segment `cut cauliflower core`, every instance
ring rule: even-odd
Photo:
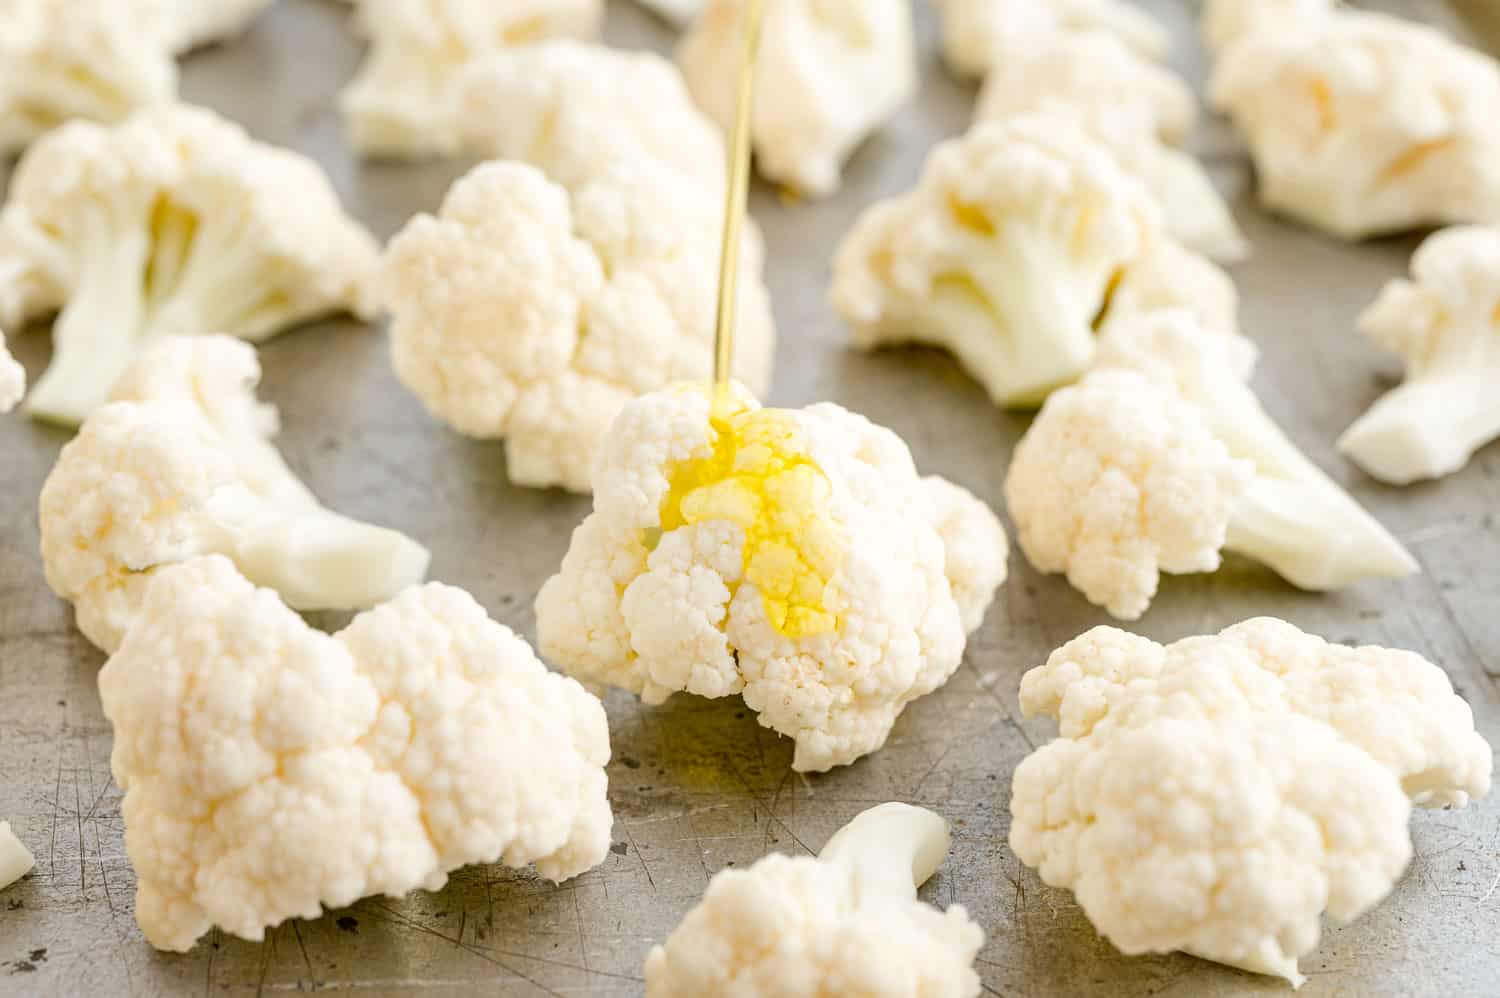
[[[12,356],[7,349],[4,332],[0,330],[0,413],[8,412],[18,404],[24,395],[26,384],[26,372]]]
[[[1461,806],[1489,791],[1494,756],[1442,670],[1410,652],[1331,645],[1282,621],[1262,618],[1165,647],[1113,628],[1097,628],[1069,643],[1022,679],[1022,711],[1056,718],[1062,736],[1025,759],[1013,775],[1010,846],[1050,886],[1072,890],[1094,926],[1126,954],[1178,951],[1301,984],[1297,959],[1317,946],[1322,912],[1346,923],[1370,909],[1388,894],[1412,856],[1407,824],[1411,805]]]
[[[1145,58],[1159,60],[1167,54],[1171,39],[1166,27],[1129,0],[932,0],[941,13],[944,54],[951,69],[964,76],[983,76],[1017,51],[1036,44],[1046,35],[1099,33],[1111,35]]]
[[[250,579],[273,588],[296,609],[362,609],[421,582],[430,559],[425,548],[398,532],[350,520],[325,509],[287,466],[270,441],[277,428],[277,414],[253,396],[261,372],[253,347],[229,337],[173,337],[156,340],[115,388],[118,401],[96,411],[61,453],[40,498],[42,553],[47,579],[54,591],[74,604],[79,629],[106,653],[115,650],[137,619],[154,575],[164,566],[209,553],[229,556]]]
[[[346,216],[320,167],[298,154],[253,143],[239,127],[204,110],[181,105],[145,110],[113,129],[89,123],[71,123],[37,143],[21,161],[0,220],[0,321],[13,328],[26,318],[62,309],[53,328],[54,357],[27,400],[27,411],[38,417],[76,426],[103,402],[144,343],[160,335],[226,333],[258,341],[296,324],[341,310],[365,311],[368,280],[379,258],[373,239]]]
[[[595,511],[578,529],[559,573],[543,587],[536,604],[540,648],[549,659],[580,679],[620,686],[655,704],[680,691],[713,698],[741,694],[763,724],[796,740],[795,769],[822,771],[878,750],[905,705],[944,684],[961,662],[967,624],[977,625],[1005,573],[1003,532],[992,512],[960,488],[920,480],[905,445],[891,433],[834,405],[766,412],[742,392],[716,413],[711,390],[683,389],[641,397],[625,406],[607,436],[594,476]]]
[[[712,995],[838,995],[850,998],[967,998],[980,994],[980,981],[972,966],[985,934],[958,904],[941,911],[918,900],[916,891],[943,863],[951,846],[946,821],[928,810],[891,802],[864,811],[831,838],[817,858],[768,855],[746,870],[723,870],[712,879],[703,900],[662,945],[652,948],[645,965],[647,998],[700,998]]]
[[[523,640],[492,620],[467,593],[437,583],[411,589],[331,636],[312,630],[270,590],[256,589],[224,559],[210,556],[163,569],[152,584],[138,623],[98,676],[103,707],[115,730],[112,771],[123,791],[126,846],[138,880],[135,915],[148,941],[159,949],[185,951],[212,927],[259,942],[267,929],[293,917],[311,918],[369,895],[441,889],[452,869],[475,863],[534,864],[541,875],[560,882],[596,866],[607,855],[612,818],[606,796],[607,726],[602,705],[575,682],[549,672]]]
[[[0,890],[4,890],[27,874],[35,865],[34,858],[27,848],[14,834],[8,822],[0,821]]]

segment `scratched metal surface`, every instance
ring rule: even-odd
[[[372,995],[635,995],[644,951],[671,930],[716,871],[775,851],[815,851],[835,828],[869,804],[894,798],[932,806],[955,823],[954,855],[922,894],[935,903],[963,902],[989,933],[979,966],[989,994],[1217,996],[1279,992],[1280,985],[1181,956],[1124,959],[1098,938],[1067,893],[1047,889],[1006,850],[1008,777],[1020,758],[1051,735],[1048,724],[1020,722],[1014,698],[1019,676],[1055,646],[1104,618],[1056,578],[1040,578],[1017,556],[1010,581],[951,683],[907,710],[884,751],[852,767],[807,781],[789,774],[790,744],[759,728],[740,704],[681,698],[653,710],[612,694],[614,850],[603,867],[559,889],[501,867],[460,870],[441,893],[366,901],[317,921],[283,925],[259,946],[213,934],[187,956],[156,955],[132,921],[133,876],[123,851],[120,794],[109,775],[110,736],[93,682],[102,658],[71,630],[69,611],[46,591],[36,553],[35,499],[63,435],[18,419],[0,420],[0,811],[39,855],[36,873],[0,897],[0,996],[233,995],[337,988]],[[1279,614],[1330,638],[1413,647],[1446,666],[1492,742],[1500,743],[1500,526],[1500,445],[1447,482],[1401,491],[1377,487],[1337,459],[1332,441],[1395,374],[1351,333],[1352,319],[1385,279],[1404,270],[1411,239],[1350,249],[1263,216],[1249,203],[1245,162],[1229,130],[1210,121],[1201,139],[1258,250],[1238,271],[1246,327],[1265,348],[1258,388],[1298,441],[1411,545],[1427,574],[1327,598],[1297,594],[1257,567],[1236,561],[1211,578],[1171,579],[1140,629],[1158,640],[1213,630],[1254,614]],[[264,349],[267,396],[283,407],[285,450],[301,474],[334,508],[404,528],[433,547],[435,577],[471,589],[497,617],[530,636],[532,595],[558,563],[585,501],[509,487],[501,447],[466,441],[432,423],[390,375],[380,334],[333,322],[283,337]],[[934,352],[850,353],[824,298],[830,249],[864,203],[909,186],[929,145],[965,127],[972,94],[946,77],[936,59],[933,18],[922,5],[924,96],[852,164],[847,193],[825,204],[788,206],[760,191],[754,208],[767,234],[783,345],[775,400],[789,405],[834,398],[901,432],[924,469],[949,475],[997,502],[1004,467],[1025,420],[997,412],[947,358]],[[1352,927],[1331,930],[1305,965],[1308,995],[1500,995],[1500,798],[1462,812],[1417,814],[1412,825],[1417,857],[1391,898]],[[342,7],[326,0],[287,0],[243,41],[187,62],[186,95],[240,119],[258,136],[309,152],[327,164],[353,210],[386,237],[414,212],[433,207],[463,165],[360,167],[342,145],[333,96],[359,58]],[[668,33],[620,1],[608,24],[611,41],[665,47]],[[1180,67],[1200,79],[1203,59],[1189,33],[1190,0],[1158,0],[1150,4],[1181,29]],[[14,344],[34,376],[46,361],[47,338],[35,330]],[[1445,6],[1419,10],[1462,30]]]

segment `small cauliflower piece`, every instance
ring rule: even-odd
[[[1242,374],[1242,380],[1248,380],[1259,352],[1253,342],[1241,335],[1238,319],[1239,298],[1234,282],[1228,273],[1208,259],[1168,239],[1155,244],[1148,253],[1123,273],[1110,292],[1106,309],[1098,323],[1101,335],[1105,335],[1111,326],[1153,312],[1173,309],[1190,311],[1206,331],[1226,336],[1230,341],[1225,347],[1238,358],[1233,364]]]
[[[1300,31],[1335,11],[1337,0],[1206,0],[1201,16],[1204,41],[1215,57],[1221,56],[1234,44],[1262,30],[1291,33]]]
[[[1099,627],[1070,642],[1022,679],[1022,712],[1057,719],[1061,737],[1027,757],[1013,774],[1010,846],[1050,886],[1072,890],[1094,926],[1126,955],[1178,951],[1301,984],[1297,958],[1317,947],[1322,912],[1348,923],[1386,897],[1410,860],[1409,806],[1460,806],[1489,792],[1493,751],[1474,728],[1472,713],[1441,669],[1410,652],[1331,645],[1280,620],[1261,617],[1212,636],[1189,638],[1165,647],[1114,628]]]
[[[751,130],[755,159],[763,176],[807,195],[822,197],[837,191],[843,164],[857,147],[912,97],[918,81],[910,0],[767,0]],[[677,61],[696,100],[726,131],[733,125],[738,74],[725,70],[740,63],[746,0],[710,0],[678,47]]]
[[[9,412],[20,402],[24,395],[26,387],[26,371],[11,355],[7,348],[4,332],[0,329],[0,413]]]
[[[1219,567],[1223,549],[1261,561],[1299,588],[1322,591],[1341,588],[1365,579],[1403,577],[1419,570],[1403,546],[1293,445],[1265,412],[1246,382],[1248,361],[1233,338],[1207,334],[1190,312],[1165,310],[1113,325],[1101,339],[1098,368],[1077,385],[1053,394],[1017,448],[1004,488],[1021,547],[1038,571],[1064,574],[1087,598],[1123,620],[1141,617],[1157,590],[1160,573],[1212,572]]]
[[[0,821],[0,890],[7,888],[25,876],[35,865],[34,857],[12,830],[9,822]]]
[[[982,124],[964,137],[941,144],[931,155],[915,190],[866,210],[836,253],[832,302],[851,325],[856,344],[865,348],[900,342],[928,343],[950,349],[1001,407],[1036,405],[1053,389],[1081,377],[1094,360],[1094,323],[1104,309],[1112,284],[1160,240],[1160,221],[1154,200],[1109,154],[1066,117],[1047,113]]]
[[[931,0],[942,16],[942,34],[945,59],[952,70],[960,75],[982,77],[1014,53],[1035,44],[1042,35],[1065,33],[1102,33],[1112,35],[1143,57],[1157,61],[1165,56],[1172,40],[1166,27],[1129,0]]]
[[[1453,42],[1437,30],[1406,20],[1370,13],[1337,13],[1290,30],[1258,31],[1230,48],[1216,66],[1211,86],[1211,102],[1231,116],[1249,144],[1259,176],[1261,200],[1269,207],[1343,239],[1358,239],[1433,225],[1500,221],[1500,67],[1493,58]]]
[[[1046,112],[1072,117],[1090,136],[1106,145],[1125,170],[1139,179],[1162,206],[1167,230],[1181,243],[1217,259],[1234,260],[1245,257],[1249,248],[1223,199],[1199,161],[1178,148],[1196,124],[1197,101],[1189,86],[1171,71],[1137,55],[1113,36],[1097,34],[1043,36],[1008,53],[988,74],[975,116],[978,121],[995,121],[1032,113]]]
[[[31,147],[17,169],[0,222],[0,323],[14,328],[24,319],[61,309],[53,328],[53,361],[27,398],[27,411],[35,417],[75,426],[104,401],[144,344],[159,335],[226,333],[259,342],[291,326],[344,309],[368,314],[368,284],[378,263],[378,248],[365,230],[345,215],[321,167],[301,155],[252,142],[239,127],[205,110],[179,105],[144,110],[116,128],[74,121]]]
[[[979,628],[995,596],[1008,574],[1009,543],[1002,524],[985,503],[964,488],[939,476],[925,476],[921,482],[932,514],[932,522],[942,539],[946,555],[945,571],[966,632],[971,634]]]
[[[711,698],[741,695],[763,725],[795,739],[794,770],[822,772],[880,749],[905,704],[939,688],[960,665],[968,621],[977,621],[993,594],[975,588],[1004,577],[1002,532],[992,513],[971,496],[923,485],[904,443],[889,431],[830,403],[799,410],[761,409],[744,391],[711,404],[712,390],[684,387],[635,399],[615,418],[594,472],[594,511],[576,531],[559,573],[543,586],[536,603],[539,646],[548,659],[579,679],[622,687],[655,704],[680,691]],[[944,535],[963,544],[992,544],[949,556]]]
[[[139,617],[152,579],[166,566],[210,553],[229,556],[250,579],[276,589],[296,610],[359,609],[378,603],[423,580],[430,556],[422,546],[398,532],[354,521],[323,508],[291,471],[270,442],[278,423],[274,408],[258,403],[253,391],[261,373],[253,347],[231,337],[168,337],[154,342],[116,388],[121,399],[96,411],[62,452],[43,488],[40,501],[42,553],[47,580],[56,593],[74,604],[78,627],[99,648],[113,653]]]
[[[354,146],[366,156],[406,158],[459,155],[463,148],[462,129],[455,104],[458,84],[469,63],[516,46],[556,37],[596,38],[603,15],[603,0],[413,0],[362,0],[358,14],[363,33],[370,38],[371,54],[339,100]]]
[[[917,891],[942,865],[951,846],[947,822],[929,810],[890,802],[865,811],[834,835],[816,858],[770,854],[746,870],[726,869],[712,878],[702,902],[688,914],[664,944],[652,948],[645,965],[647,998],[703,998],[733,994],[742,998],[776,998],[789,995],[837,995],[854,998],[970,998],[982,989],[973,965],[985,936],[960,904],[942,911],[918,900]]]
[[[695,207],[707,204],[682,191],[674,174],[648,163],[616,165],[615,172],[570,194],[530,165],[494,162],[480,167],[453,186],[438,217],[420,216],[391,242],[382,284],[392,313],[391,340],[395,373],[435,415],[468,436],[506,440],[511,480],[527,485],[588,492],[590,469],[611,419],[630,398],[680,380],[705,377],[711,372],[717,283],[716,225],[705,224]],[[774,334],[767,295],[759,279],[760,252],[753,244],[743,259],[736,371],[759,390],[769,383]]]
[[[602,705],[575,682],[549,672],[523,640],[490,618],[466,592],[436,583],[410,589],[331,636],[311,629],[270,590],[254,588],[225,558],[208,556],[157,572],[136,625],[98,676],[104,713],[114,725],[113,775],[123,791],[126,847],[137,877],[136,918],[149,943],[161,950],[186,951],[212,927],[255,941],[289,917],[312,918],[370,895],[441,889],[453,869],[476,863],[534,866],[545,878],[562,881],[592,868],[607,856],[612,818],[606,795],[607,725]]]
[[[1360,319],[1360,328],[1372,341],[1402,358],[1407,370],[1406,382],[1377,401],[1339,440],[1340,449],[1376,478],[1396,485],[1441,477],[1463,468],[1477,449],[1500,436],[1500,257],[1500,226],[1451,228],[1428,238],[1412,259],[1413,280],[1393,280]]]

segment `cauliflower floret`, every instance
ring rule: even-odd
[[[1023,713],[1052,716],[1062,736],[1024,760],[1013,776],[1010,845],[1050,885],[1072,890],[1095,927],[1126,954],[1180,951],[1301,984],[1297,958],[1317,946],[1322,911],[1343,922],[1357,917],[1387,895],[1412,855],[1407,829],[1410,804],[1461,806],[1489,791],[1493,755],[1442,670],[1409,652],[1330,645],[1279,620],[1258,618],[1211,637],[1190,638],[1165,647],[1113,628],[1096,628],[1053,653],[1046,665],[1025,674],[1020,696]]]
[[[1098,324],[1101,335],[1106,335],[1111,326],[1152,312],[1173,309],[1190,311],[1205,330],[1226,337],[1224,347],[1232,354],[1231,365],[1248,381],[1258,355],[1255,344],[1240,334],[1238,319],[1238,293],[1231,277],[1207,258],[1192,252],[1171,240],[1157,242],[1148,253],[1124,272],[1111,290],[1105,311]]]
[[[757,164],[763,176],[811,196],[827,196],[838,189],[842,165],[864,139],[886,122],[916,92],[917,72],[910,0],[767,0],[751,130]],[[698,103],[727,130],[734,118],[738,74],[725,70],[738,64],[742,55],[745,0],[710,0],[678,48],[677,60]]]
[[[1340,449],[1376,478],[1396,484],[1441,477],[1461,469],[1477,449],[1500,436],[1500,274],[1500,227],[1457,227],[1431,236],[1417,252],[1412,262],[1413,280],[1393,280],[1360,319],[1361,330],[1374,342],[1401,357],[1407,369],[1407,382],[1378,400],[1339,440]]]
[[[1297,449],[1267,415],[1243,379],[1249,371],[1234,339],[1207,334],[1189,312],[1166,310],[1112,325],[1101,339],[1098,368],[1076,386],[1054,393],[1018,446],[1004,487],[1022,550],[1041,572],[1062,572],[1089,599],[1123,620],[1139,618],[1155,594],[1160,574],[1217,570],[1224,549],[1262,561],[1297,587],[1330,591],[1367,578],[1395,578],[1415,573],[1419,566],[1400,543]]]
[[[1301,31],[1334,11],[1338,0],[1206,0],[1201,17],[1205,42],[1214,56],[1221,56],[1230,46],[1264,29],[1289,33]]]
[[[1008,574],[1009,543],[1002,525],[985,503],[964,488],[939,476],[926,476],[921,481],[932,515],[932,522],[942,540],[946,555],[945,571],[966,632],[973,633],[979,628],[995,596]]]
[[[1161,238],[1156,205],[1139,183],[1123,172],[1110,154],[1062,116],[1038,115],[979,125],[965,137],[942,144],[931,155],[915,191],[872,207],[861,217],[836,254],[832,292],[834,304],[852,326],[856,344],[869,348],[892,342],[915,341],[948,347],[1001,406],[1034,405],[1055,387],[1077,379],[1092,363],[1095,347],[1093,324],[1104,308],[1111,285]]]
[[[549,673],[523,640],[490,619],[468,593],[436,583],[410,589],[330,637],[309,627],[269,590],[255,588],[224,558],[208,556],[157,572],[136,625],[98,676],[104,712],[114,726],[113,774],[122,790],[127,849],[138,880],[135,916],[150,944],[183,952],[213,926],[253,941],[289,917],[311,918],[369,895],[441,889],[452,869],[475,863],[534,864],[541,876],[562,881],[594,867],[607,855],[611,823],[604,768],[610,753],[603,706],[574,681]]]
[[[1493,58],[1453,42],[1436,30],[1406,20],[1366,13],[1337,13],[1292,30],[1260,31],[1231,47],[1217,65],[1211,87],[1212,103],[1232,116],[1249,143],[1259,175],[1261,200],[1268,206],[1342,238],[1353,239],[1432,225],[1500,220],[1500,71]]]
[[[983,76],[1018,50],[1034,45],[1043,34],[1103,32],[1112,35],[1142,56],[1154,60],[1163,58],[1170,46],[1170,34],[1162,24],[1128,0],[932,0],[941,13],[944,54],[951,69],[964,76]]]
[[[723,870],[712,879],[704,898],[664,943],[652,949],[645,964],[647,998],[699,998],[710,995],[766,996],[835,994],[849,998],[970,998],[980,993],[980,981],[972,966],[985,937],[960,904],[941,911],[918,900],[916,890],[936,872],[950,851],[948,824],[932,811],[891,802],[863,812],[831,838],[817,858],[769,855],[745,870]]]
[[[976,114],[977,121],[995,121],[1040,111],[1071,117],[1092,137],[1106,145],[1124,169],[1140,180],[1162,206],[1168,231],[1185,245],[1219,259],[1235,260],[1245,256],[1248,247],[1220,193],[1198,161],[1178,148],[1196,124],[1197,101],[1188,85],[1168,69],[1145,60],[1111,35],[1097,34],[1045,36],[1010,52],[988,74]]]
[[[741,694],[765,726],[796,739],[795,770],[823,771],[879,749],[905,704],[941,686],[958,667],[965,643],[964,617],[974,618],[988,595],[964,588],[1003,578],[1004,553],[993,514],[972,498],[949,493],[947,509],[934,506],[905,446],[894,434],[832,404],[797,410],[762,410],[744,393],[711,403],[712,391],[682,388],[637,399],[624,407],[607,436],[594,475],[594,512],[577,530],[560,572],[543,587],[536,604],[539,644],[547,658],[581,679],[620,686],[656,704],[679,690],[710,698]],[[949,561],[940,527],[957,540],[991,540],[992,550],[969,550]],[[965,604],[956,601],[949,572],[956,573]]]
[[[611,419],[630,398],[678,380],[706,377],[711,370],[718,256],[711,246],[719,227],[702,226],[695,207],[706,203],[684,195],[672,174],[647,163],[617,165],[614,172],[572,195],[531,167],[514,162],[483,165],[453,187],[438,218],[419,216],[390,244],[382,286],[394,315],[391,336],[395,372],[435,415],[471,437],[506,439],[511,479],[521,484],[588,492],[590,468]],[[744,258],[736,344],[738,373],[759,390],[769,382],[774,336],[767,295],[758,278],[760,249],[752,245]]]
[[[362,30],[370,38],[371,53],[340,101],[354,146],[367,156],[393,157],[454,156],[463,150],[462,128],[454,106],[456,87],[466,67],[473,61],[516,46],[556,37],[594,38],[604,14],[601,0],[376,0],[363,0],[358,11]]]
[[[379,260],[376,244],[361,226],[346,217],[321,168],[301,155],[254,143],[239,127],[204,110],[179,105],[145,110],[115,128],[75,121],[39,141],[20,162],[0,224],[0,324],[15,327],[23,319],[57,310],[52,361],[26,402],[33,416],[76,426],[102,402],[146,341],[165,334],[227,333],[258,342],[296,324],[344,309],[367,312],[368,283]]]
[[[35,866],[33,856],[11,829],[9,822],[0,821],[0,891],[24,877]]]
[[[117,386],[119,400],[96,411],[62,452],[43,489],[40,501],[42,552],[47,579],[54,591],[74,604],[79,629],[102,650],[114,652],[139,615],[152,579],[165,566],[207,554],[226,554],[250,579],[276,589],[296,609],[357,609],[373,605],[423,580],[429,552],[400,533],[351,520],[324,509],[291,471],[269,441],[277,428],[276,410],[257,401],[253,391],[261,373],[253,347],[236,339],[217,337],[167,337],[154,342]]]
[[[8,412],[18,404],[24,395],[26,386],[26,371],[11,355],[7,347],[4,332],[0,329],[0,413]]]

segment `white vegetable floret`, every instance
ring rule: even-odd
[[[1413,280],[1393,280],[1360,319],[1361,330],[1374,342],[1401,357],[1407,369],[1406,382],[1377,401],[1339,440],[1340,449],[1376,478],[1396,484],[1441,477],[1461,469],[1477,449],[1500,436],[1500,227],[1459,227],[1430,236],[1412,259]]]
[[[8,412],[18,404],[24,395],[26,386],[26,371],[11,355],[7,347],[4,332],[0,329],[0,413]]]
[[[1208,572],[1218,569],[1222,549],[1259,560],[1302,589],[1335,590],[1363,579],[1401,577],[1418,571],[1417,562],[1389,533],[1295,447],[1268,416],[1244,380],[1249,368],[1234,339],[1207,334],[1189,312],[1170,310],[1113,325],[1100,342],[1099,368],[1077,385],[1053,394],[1017,448],[1004,488],[1022,549],[1040,572],[1062,572],[1087,597],[1121,619],[1139,618],[1156,592],[1160,573]]]
[[[252,346],[228,337],[172,337],[154,342],[116,388],[119,400],[96,411],[63,450],[41,493],[40,510],[43,564],[52,590],[74,604],[79,629],[102,650],[114,651],[138,617],[152,579],[162,567],[205,554],[226,554],[251,580],[275,588],[296,609],[358,609],[375,604],[423,580],[429,552],[400,533],[351,520],[324,509],[286,465],[270,441],[277,429],[277,412],[254,398],[260,369]]]
[[[33,856],[12,830],[8,822],[0,820],[0,890],[4,890],[27,874],[35,865]]]
[[[1248,381],[1259,352],[1252,341],[1240,334],[1238,318],[1238,292],[1230,275],[1210,260],[1167,239],[1156,243],[1148,253],[1129,267],[1119,278],[1110,292],[1105,312],[1097,323],[1101,335],[1107,335],[1111,326],[1154,312],[1172,309],[1191,311],[1205,331],[1226,337],[1225,349],[1231,356],[1232,366]]]
[[[184,951],[212,927],[259,942],[267,929],[293,917],[311,918],[369,895],[441,889],[450,870],[476,863],[535,866],[540,875],[560,882],[594,867],[607,855],[612,818],[606,796],[607,726],[602,705],[575,682],[548,672],[525,642],[489,617],[467,592],[435,583],[409,590],[330,637],[309,627],[270,590],[256,589],[224,558],[210,556],[162,570],[151,585],[138,622],[98,676],[104,712],[114,726],[113,775],[123,791],[126,847],[137,877],[136,918],[148,941],[159,949]]]
[[[711,371],[718,268],[716,214],[698,211],[708,203],[681,189],[676,175],[649,162],[616,164],[615,172],[570,193],[530,166],[501,162],[480,167],[452,188],[438,217],[419,216],[390,244],[385,265],[384,295],[394,314],[391,335],[394,370],[435,415],[468,436],[506,439],[510,476],[518,483],[588,492],[591,466],[611,419],[630,398],[678,380],[706,377]],[[735,370],[759,391],[769,383],[774,334],[767,295],[759,280],[760,250],[752,244],[743,261]]]
[[[340,98],[353,145],[365,155],[391,157],[453,156],[463,150],[463,130],[455,108],[457,85],[469,63],[516,46],[559,37],[587,39],[597,36],[603,13],[603,0],[363,0],[358,11],[362,32],[370,38],[371,52],[356,77]]]
[[[377,246],[363,228],[345,216],[320,166],[295,153],[254,143],[239,127],[205,110],[179,105],[146,110],[113,128],[77,121],[37,142],[20,162],[0,224],[0,323],[13,328],[25,318],[57,310],[52,361],[27,400],[27,410],[36,417],[76,425],[101,403],[146,341],[165,334],[226,333],[258,341],[296,324],[339,310],[367,311],[368,283],[378,262]]]
[[[745,870],[723,870],[712,879],[702,902],[688,914],[664,944],[652,948],[645,965],[647,998],[697,998],[730,994],[746,998],[829,995],[859,998],[968,998],[980,994],[980,981],[972,966],[985,937],[960,904],[943,911],[918,900],[917,891],[942,865],[951,846],[947,822],[929,810],[890,802],[865,811],[834,835],[816,858],[769,855]]]
[[[1337,0],[1206,0],[1201,17],[1204,39],[1211,52],[1219,57],[1234,44],[1263,30],[1292,33],[1304,30],[1335,10]]]
[[[826,196],[838,188],[843,164],[864,139],[884,124],[916,92],[917,70],[910,0],[767,0],[751,133],[757,165],[764,176],[807,195]],[[710,0],[678,48],[677,59],[689,86],[700,105],[727,130],[734,120],[737,74],[728,70],[741,60],[745,0]]]
[[[1259,176],[1261,200],[1268,206],[1339,237],[1354,239],[1433,225],[1500,221],[1500,67],[1493,58],[1453,42],[1437,30],[1407,20],[1370,13],[1337,13],[1290,29],[1258,31],[1231,47],[1218,63],[1211,86],[1212,102],[1231,116],[1249,143]]]
[[[1170,48],[1170,34],[1162,24],[1129,0],[932,0],[941,13],[944,54],[951,69],[965,76],[983,76],[1015,52],[1035,44],[1045,34],[1102,32],[1114,36],[1145,58],[1161,59]]]
[[[1489,792],[1493,754],[1442,670],[1410,652],[1331,645],[1280,620],[1263,618],[1166,646],[1111,628],[1095,628],[1052,654],[1046,665],[1025,674],[1020,695],[1023,713],[1057,719],[1061,736],[1020,763],[1012,783],[1010,846],[1047,884],[1071,890],[1096,928],[1126,954],[1179,951],[1301,984],[1296,961],[1318,944],[1322,912],[1347,923],[1389,894],[1412,855],[1407,825],[1411,805],[1460,806]]]
[[[1005,571],[1002,532],[991,511],[968,495],[923,485],[905,445],[896,435],[830,403],[799,410],[762,409],[743,392],[711,405],[709,391],[683,387],[631,401],[611,426],[594,473],[594,512],[576,531],[560,572],[543,587],[536,604],[539,645],[546,657],[580,679],[620,686],[655,704],[680,691],[713,698],[742,694],[762,724],[796,740],[794,769],[823,771],[880,749],[904,705],[940,687],[960,665],[967,623],[979,621]],[[973,546],[949,557],[944,538]]]
[[[1186,82],[1167,69],[1140,57],[1111,35],[1097,34],[1044,36],[1007,54],[988,74],[976,114],[977,121],[995,121],[1030,113],[1045,112],[1072,117],[1091,137],[1105,144],[1125,170],[1138,178],[1162,206],[1168,231],[1186,246],[1219,259],[1236,260],[1247,254],[1247,245],[1223,199],[1199,161],[1178,148],[1196,124],[1197,100]]]

